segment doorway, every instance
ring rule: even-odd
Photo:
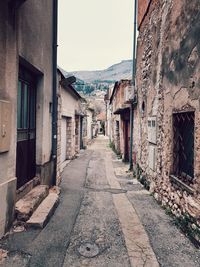
[[[36,82],[35,76],[33,76],[31,72],[21,67],[20,67],[18,83],[17,109],[17,142],[16,165],[17,188],[19,188],[35,177],[36,171],[36,85],[35,80]]]
[[[129,121],[125,120],[123,121],[124,125],[124,161],[129,162],[129,155],[130,139]]]

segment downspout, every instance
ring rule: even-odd
[[[53,175],[52,184],[56,186],[57,162],[57,35],[58,15],[58,0],[53,0],[53,27],[52,31],[53,35],[52,46],[53,44],[52,55],[52,65],[53,63],[52,72],[52,91],[53,89],[52,96],[52,155],[51,155],[53,163]]]
[[[133,90],[135,90],[136,66],[136,42],[137,22],[137,0],[134,0],[134,17],[133,42],[133,58],[132,75],[132,82]],[[133,137],[134,119],[134,106],[136,103],[136,98],[134,97],[135,98],[131,100],[130,117],[130,148],[129,165],[129,170],[132,170],[133,168]]]

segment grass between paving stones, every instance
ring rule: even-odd
[[[148,181],[148,180],[145,175],[144,175],[142,170],[138,164],[137,163],[136,171],[134,173],[139,182],[144,186],[144,188],[148,190],[149,192],[150,186],[150,181]]]
[[[197,225],[197,220],[189,215],[188,213],[182,214],[184,215],[176,216],[174,215],[169,207],[162,207],[165,209],[165,213],[173,218],[173,220],[176,226],[186,235],[197,248],[200,248],[200,230],[198,226]]]
[[[197,248],[200,248],[200,228],[199,228],[197,220],[189,215],[188,213],[183,214],[179,216],[174,215],[172,212],[171,208],[168,206],[163,206],[161,201],[155,199],[158,204],[164,209],[166,214],[170,216],[173,220],[174,224],[185,234]],[[150,181],[148,181],[146,177],[143,173],[143,171],[137,163],[137,165],[136,169],[134,173],[135,176],[140,182],[144,187],[146,189],[149,191],[150,187]],[[151,196],[154,196],[154,192],[153,193],[152,191]]]

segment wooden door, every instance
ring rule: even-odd
[[[129,121],[125,120],[124,121],[124,159],[125,161],[129,161],[129,152],[130,140],[129,125]]]
[[[34,78],[30,74],[23,70],[21,73],[25,73],[25,75],[19,75],[18,88],[17,111],[17,145],[16,166],[17,188],[22,186],[29,181],[35,176],[36,172],[36,89],[34,85]]]

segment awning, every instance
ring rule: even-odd
[[[116,109],[113,113],[116,115],[118,115],[126,112],[130,110],[130,107],[126,107],[124,108],[120,108]]]
[[[85,115],[83,112],[75,110],[75,115],[78,116],[82,117],[86,117],[86,113]]]

